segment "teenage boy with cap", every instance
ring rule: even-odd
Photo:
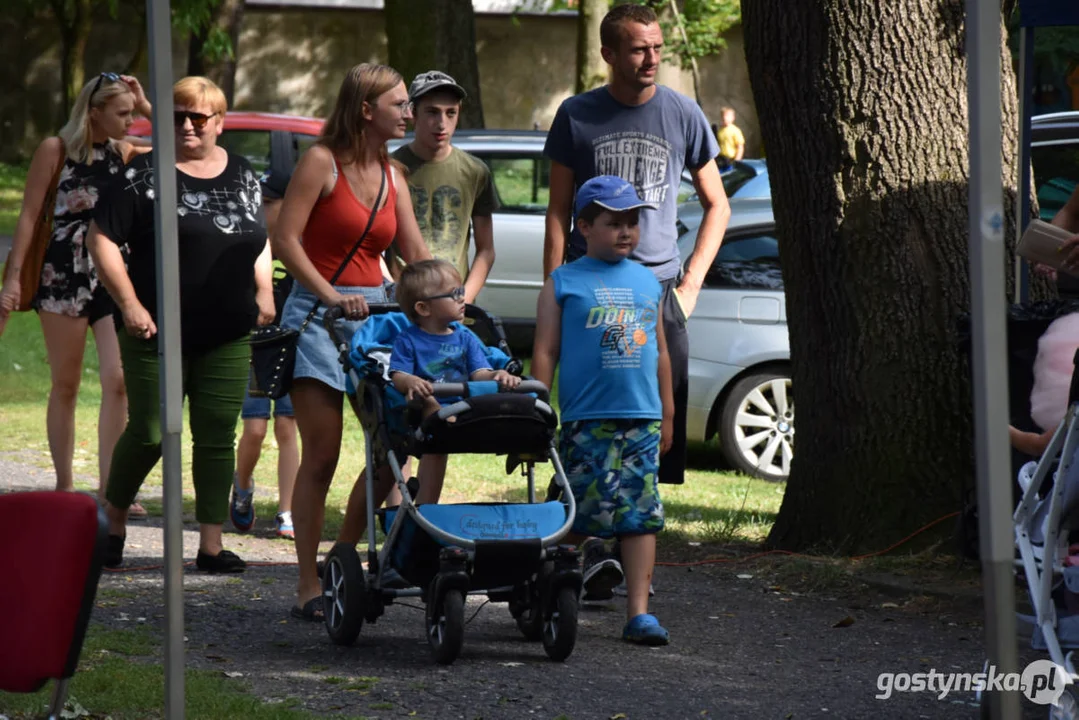
[[[665,338],[661,284],[649,269],[630,259],[641,238],[639,217],[643,208],[654,212],[656,205],[642,201],[631,183],[619,177],[602,174],[583,183],[576,195],[574,218],[587,246],[585,256],[553,270],[540,293],[531,373],[550,388],[557,365],[561,368],[558,391],[562,423],[559,435],[559,453],[578,508],[568,543],[583,543],[585,574],[602,568],[603,539],[619,538],[627,592],[627,619],[622,639],[639,645],[666,645],[670,635],[648,611],[649,588],[655,563],[656,534],[665,526],[657,481],[660,456],[670,449],[673,440],[674,406],[670,359]]]
[[[453,146],[451,142],[458,123],[461,103],[466,97],[465,90],[444,72],[430,71],[416,75],[409,88],[409,99],[414,105],[414,140],[393,153],[393,157],[405,166],[415,214],[425,241],[433,257],[451,262],[465,280],[465,300],[472,304],[484,285],[495,258],[492,222],[492,214],[498,207],[489,169],[481,160]],[[392,245],[389,251],[389,270],[396,278],[403,264]],[[470,222],[477,250],[470,268],[468,263]]]
[[[286,395],[274,401],[245,393],[241,414],[243,421],[243,432],[237,447],[234,483],[230,504],[230,518],[237,531],[248,532],[253,526],[255,521],[253,472],[259,460],[272,411],[275,438],[278,446],[278,511],[275,517],[275,532],[278,537],[293,539],[294,533],[291,511],[292,494],[299,463],[299,454],[296,425],[290,396]],[[270,169],[260,179],[267,233],[272,233],[291,174]],[[277,322],[292,282],[279,263],[275,261],[274,298],[278,313]]]

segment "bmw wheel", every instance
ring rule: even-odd
[[[727,397],[720,416],[719,432],[722,449],[727,459],[738,471],[771,481],[785,481],[789,475],[794,446],[794,407],[789,374],[775,371],[762,371],[749,374],[735,383]]]

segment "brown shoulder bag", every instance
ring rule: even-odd
[[[29,311],[39,286],[44,260],[51,237],[59,178],[66,161],[66,149],[61,139],[61,158],[44,198],[41,212],[35,223],[32,238],[20,271],[20,282],[21,294],[17,311]]]

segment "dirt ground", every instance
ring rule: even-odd
[[[623,720],[702,718],[977,718],[973,693],[955,692],[940,700],[932,693],[899,693],[877,700],[879,673],[980,672],[984,661],[980,593],[969,569],[922,578],[881,575],[849,581],[820,581],[810,566],[792,574],[789,566],[769,558],[753,562],[657,568],[652,610],[671,632],[671,646],[653,649],[628,646],[619,639],[625,611],[623,600],[581,608],[576,650],[564,664],[548,661],[540,645],[521,638],[505,605],[469,597],[464,650],[454,665],[442,668],[430,660],[418,599],[391,605],[377,623],[365,625],[354,647],[333,646],[322,625],[290,619],[295,579],[291,542],[270,538],[268,519],[261,519],[253,535],[227,534],[225,545],[256,565],[240,576],[211,576],[186,568],[184,613],[188,666],[220,671],[269,703],[293,698],[305,709],[369,718],[413,718]],[[162,535],[159,518],[130,526],[125,567],[151,569],[107,572],[101,582],[94,621],[112,629],[146,625],[159,640],[163,631]],[[0,454],[0,492],[48,486],[52,474]],[[731,557],[745,548],[692,548],[695,557]],[[196,524],[185,523],[185,557],[193,560],[197,547]],[[1021,641],[1022,665],[1041,657]],[[1024,717],[1045,718],[1048,710],[1027,704]]]

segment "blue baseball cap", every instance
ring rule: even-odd
[[[619,212],[642,208],[647,209],[656,209],[657,205],[641,201],[633,185],[621,177],[610,175],[602,175],[591,178],[578,189],[576,196],[574,217],[578,217],[586,207],[594,203],[607,210]]]

